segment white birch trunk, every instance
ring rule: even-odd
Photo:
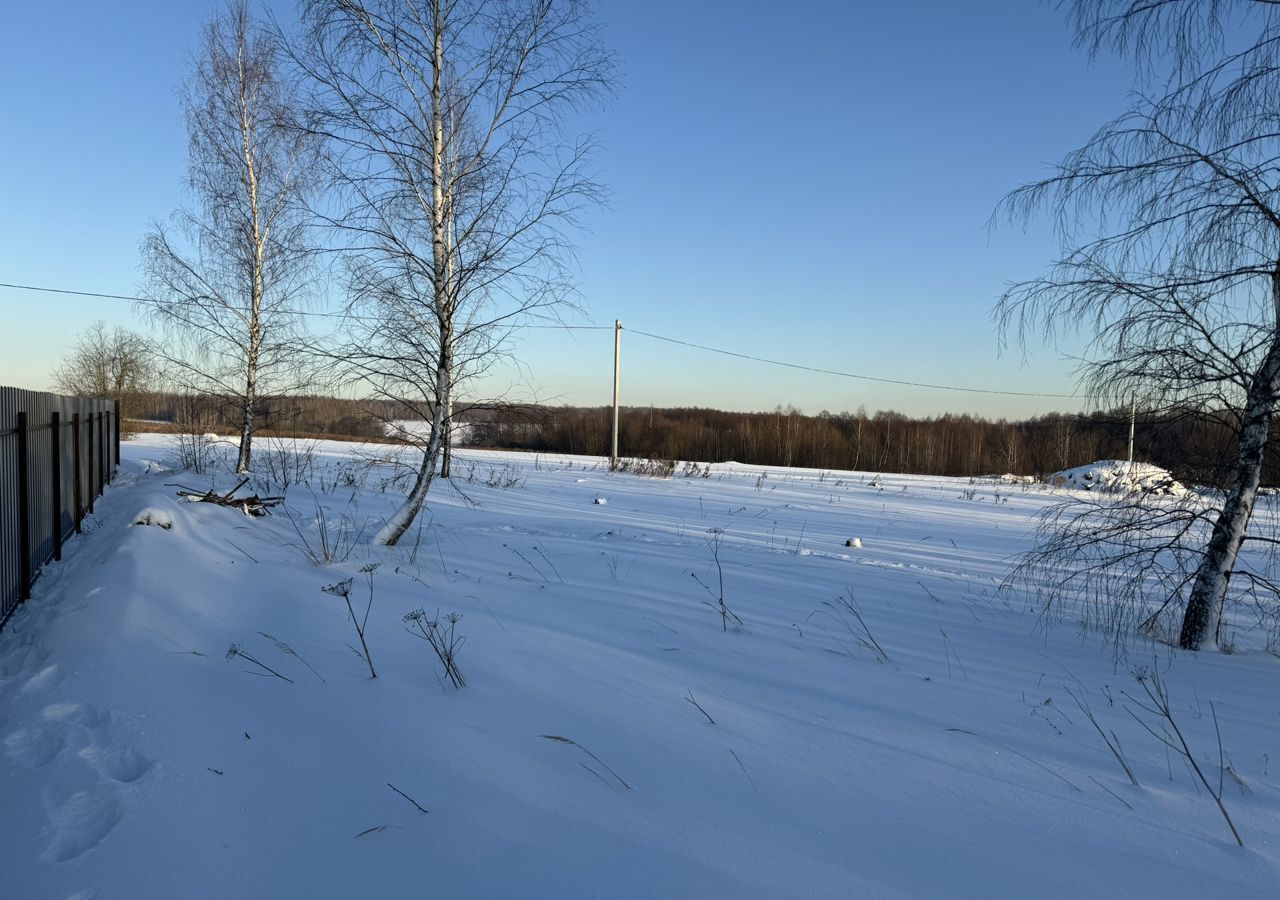
[[[257,392],[258,367],[261,350],[261,319],[265,285],[264,277],[266,237],[261,220],[255,149],[254,121],[252,115],[253,100],[249,94],[249,77],[244,65],[245,39],[244,23],[241,21],[237,36],[238,85],[241,132],[252,251],[250,263],[250,307],[247,323],[246,370],[245,393],[242,399],[242,418],[237,473],[249,472],[252,457],[253,415]]]
[[[1233,481],[1195,577],[1185,613],[1179,639],[1180,646],[1189,650],[1218,649],[1221,621],[1230,579],[1255,505],[1277,392],[1280,388],[1280,334],[1275,331],[1280,319],[1280,269],[1272,277],[1273,305],[1275,309],[1272,343],[1249,391],[1246,412],[1239,439]]]
[[[432,140],[431,157],[433,183],[431,217],[433,264],[433,302],[439,333],[439,344],[433,388],[433,412],[430,431],[415,483],[406,501],[374,538],[376,543],[394,546],[408,530],[426,502],[432,481],[436,476],[443,443],[447,435],[447,418],[451,404],[454,303],[450,291],[448,217],[445,205],[450,199],[445,188],[445,132],[442,78],[445,64],[443,40],[444,23],[440,6],[436,4],[434,11],[433,76],[431,91]]]
[[[413,486],[404,503],[387,521],[374,538],[374,543],[389,546],[395,546],[408,530],[426,502],[431,485],[435,477],[441,449],[441,440],[444,433],[443,420],[444,416],[443,407],[437,402],[432,420],[427,443],[423,450],[423,457]]]

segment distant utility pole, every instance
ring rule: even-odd
[[[621,383],[622,373],[621,365],[622,351],[622,321],[614,318],[613,323],[613,439],[609,447],[609,472],[618,468],[618,387]]]
[[[619,422],[620,374],[620,342],[622,326],[619,320],[615,320],[615,336],[613,384],[612,436],[611,441],[610,468],[611,472],[617,468],[619,459],[618,452]]]
[[[1128,469],[1131,470],[1134,458],[1134,443],[1136,420],[1136,394],[1131,399],[1131,411],[1129,435],[1128,448]]]

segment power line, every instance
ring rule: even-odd
[[[0,287],[22,290],[60,294],[146,302],[153,302],[143,298],[112,294],[80,291],[6,283],[0,283]]]
[[[623,328],[632,333],[657,340],[741,359],[804,371],[873,382],[948,391],[993,395],[1069,399],[1092,399],[1090,395],[1026,392],[945,385],[879,377],[828,369],[781,361],[694,343],[638,330]]]
[[[0,282],[0,288],[95,298],[111,299],[164,306],[165,301],[153,298],[107,293],[75,290]],[[375,317],[339,312],[293,309],[280,309],[278,313],[308,317],[342,319],[362,321],[380,321]],[[611,330],[612,326],[592,326],[548,324],[528,324],[520,327],[529,328],[573,330]]]
[[[1094,399],[1091,395],[1016,391],[948,385],[887,378],[842,371],[777,360],[695,343],[635,329],[626,328],[629,332],[655,340],[730,357],[802,371],[871,382],[936,390],[987,395],[1081,400]],[[162,304],[164,300],[126,295],[0,282],[0,288],[66,295],[119,300],[148,304]],[[307,317],[372,321],[379,321],[374,317],[314,310],[283,310],[279,312]],[[612,331],[614,326],[590,325],[530,324],[520,327],[534,329],[552,329],[572,331]]]
[[[74,290],[0,282],[0,287],[27,291],[86,297],[121,300],[147,304],[161,305],[165,302],[156,299],[125,295],[97,292]],[[348,316],[342,313],[319,311],[295,310],[284,310],[293,315],[332,318],[343,318]]]

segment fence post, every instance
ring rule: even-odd
[[[95,488],[95,493],[101,495],[102,487],[105,483],[106,477],[103,454],[104,423],[100,408],[95,414],[96,422],[96,440],[93,451],[96,455],[97,477]]]
[[[61,513],[62,509],[61,486],[61,472],[60,415],[58,411],[52,411],[50,418],[51,442],[51,482],[54,556],[54,560],[62,560],[62,540]]]
[[[114,463],[117,468],[120,464],[120,450],[121,432],[120,403],[119,399],[114,401],[113,421],[115,426],[114,431]]]
[[[81,437],[81,418],[78,412],[72,415],[73,467],[74,493],[74,520],[75,530],[77,534],[81,533],[81,523],[83,516],[82,474]]]
[[[86,443],[87,459],[87,513],[92,514],[94,509],[95,489],[94,454],[94,417],[92,413],[87,416],[88,430]]]
[[[28,487],[28,420],[26,411],[18,411],[16,415],[17,446],[19,529],[20,565],[21,569],[20,600],[30,599],[32,573],[31,568],[32,560]]]
[[[99,414],[99,426],[100,480],[101,485],[100,493],[105,493],[105,486],[109,483],[111,474],[108,459],[108,436],[107,429],[109,425],[109,416],[100,409]]]
[[[96,440],[94,451],[97,456],[96,464],[97,470],[96,494],[101,495],[103,486],[106,481],[105,462],[103,453],[104,435],[104,422],[101,410],[96,412]]]

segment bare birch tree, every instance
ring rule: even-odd
[[[331,175],[340,207],[328,221],[346,240],[353,340],[337,354],[349,371],[377,395],[396,402],[404,418],[427,421],[426,434],[403,433],[422,450],[417,475],[406,501],[375,538],[381,543],[396,544],[424,505],[444,451],[459,385],[484,373],[502,356],[513,329],[532,316],[550,314],[573,295],[567,266],[573,249],[566,237],[582,207],[600,199],[587,167],[591,141],[566,136],[565,114],[607,91],[612,63],[579,0],[344,0],[336,3],[312,0],[303,4],[303,38],[294,61],[312,86],[315,115],[333,149]]]
[[[138,395],[150,388],[154,376],[148,342],[140,335],[119,326],[109,330],[105,322],[98,320],[78,334],[70,351],[53,373],[54,384],[64,393],[88,397],[105,397],[118,401],[121,417],[137,415]]]
[[[309,263],[308,218],[303,200],[312,186],[318,141],[295,123],[293,90],[279,75],[279,46],[274,35],[252,19],[246,0],[234,0],[205,26],[203,45],[181,97],[189,136],[189,184],[197,206],[173,213],[173,230],[157,223],[142,244],[149,303],[143,307],[168,336],[165,357],[176,388],[219,397],[231,405],[241,433],[237,471],[250,469],[256,405],[260,396],[297,390],[305,380],[300,373],[297,309],[307,301]]]
[[[1097,556],[1100,532],[1083,521],[1070,526],[1096,562],[1132,573],[1138,547],[1150,566],[1168,549],[1179,561],[1173,576],[1155,582],[1184,608],[1178,643],[1186,649],[1216,648],[1227,594],[1249,529],[1280,391],[1280,142],[1275,113],[1280,107],[1280,8],[1264,0],[1200,1],[1078,0],[1070,5],[1080,40],[1094,50],[1110,47],[1134,54],[1155,96],[1139,95],[1132,108],[1063,160],[1053,176],[1010,194],[1005,208],[1024,216],[1047,204],[1056,215],[1066,251],[1047,276],[1014,286],[997,308],[1005,324],[1024,335],[1030,330],[1085,329],[1093,332],[1093,353],[1084,371],[1090,391],[1122,407],[1137,395],[1152,409],[1181,410],[1222,420],[1236,433],[1236,455],[1224,468],[1221,498],[1211,509],[1173,511],[1164,533],[1177,536],[1161,550],[1149,515],[1130,512],[1130,524],[1144,521],[1140,538],[1125,545],[1126,519],[1109,513],[1104,532],[1118,541],[1116,551]],[[1185,547],[1207,531],[1197,562],[1186,565]]]

